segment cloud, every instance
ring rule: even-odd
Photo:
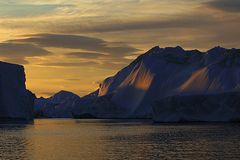
[[[29,16],[35,16],[44,15],[59,8],[66,7],[70,6],[69,5],[51,4],[39,4],[37,5],[33,4],[29,4],[11,3],[0,3],[0,17],[5,17],[10,18],[12,17],[17,18]]]
[[[66,57],[71,58],[79,58],[92,59],[105,58],[109,56],[110,55],[100,54],[102,53],[90,52],[71,52],[73,53],[69,53],[65,54]]]
[[[238,0],[215,0],[208,2],[207,5],[213,8],[229,12],[240,12],[240,1]]]
[[[69,67],[73,68],[78,67],[91,67],[110,70],[117,70],[121,69],[127,65],[125,63],[121,63],[105,62],[100,63],[89,61],[87,62],[49,62],[36,64],[39,66],[52,67],[58,67],[56,68],[60,67],[62,68]]]
[[[43,32],[53,33],[74,34],[80,34],[97,33],[104,34],[108,32],[131,31],[147,30],[160,29],[170,29],[174,28],[181,29],[187,29],[204,27],[210,25],[214,25],[218,20],[212,15],[206,12],[197,11],[190,14],[186,13],[182,13],[178,15],[170,15],[166,17],[160,17],[160,18],[155,15],[155,17],[144,17],[147,15],[143,15],[143,18],[129,19],[122,19],[114,18],[112,19],[108,17],[100,16],[94,16],[82,18],[83,17],[73,17],[75,18],[67,17],[62,17],[62,19],[56,19],[50,22],[47,20],[41,20],[40,19],[41,23],[37,23],[32,24],[35,28]],[[14,26],[16,28],[28,28],[34,20],[30,22],[25,20],[25,23],[19,23],[15,21],[9,21],[3,24],[0,23],[3,27],[10,27]],[[88,23],[93,22],[95,23]]]
[[[4,58],[3,59],[8,61],[11,62],[22,64],[26,64],[29,62],[25,59],[28,57],[33,57],[46,56],[51,54],[50,52],[38,46],[31,44],[26,44],[8,43],[0,43],[0,57]]]
[[[62,57],[61,56],[53,62],[42,61],[34,64],[39,66],[58,67],[80,67],[84,66],[91,67],[96,67],[104,69],[119,69],[126,65],[130,60],[124,57],[134,54],[139,50],[135,48],[120,42],[109,42],[99,38],[85,36],[75,35],[49,34],[38,34],[36,35],[23,35],[24,37],[27,36],[28,38],[19,39],[15,39],[9,40],[4,43],[0,43],[0,48],[1,56],[6,60],[13,62],[24,64],[28,64],[26,58],[31,57],[47,56],[51,53],[45,49],[48,48],[52,50],[63,48],[67,50],[71,49],[77,52],[61,53]],[[56,54],[52,56],[57,56]]]
[[[63,32],[65,31],[71,33],[94,32],[100,32],[98,33],[107,32],[121,31],[138,30],[143,30],[158,29],[179,28],[177,29],[184,28],[188,28],[199,27],[208,25],[213,24],[216,20],[211,16],[207,14],[203,14],[197,13],[198,14],[191,15],[187,15],[175,16],[173,19],[171,16],[167,19],[158,19],[138,20],[134,20],[122,22],[123,21],[114,21],[102,23],[98,23],[94,25],[85,27],[80,24],[75,24],[73,25],[69,23],[67,24],[63,24],[63,27],[58,29]]]
[[[69,78],[64,80],[69,81],[79,81],[83,79],[78,78]]]
[[[22,39],[11,40],[8,42],[23,43],[28,43],[38,45],[42,47],[49,47],[62,48],[75,49],[79,49],[96,52],[107,53],[112,55],[110,56],[121,57],[131,54],[131,53],[139,51],[139,50],[135,48],[125,44],[119,43],[118,45],[115,43],[108,42],[102,39],[98,38],[85,36],[75,35],[70,35],[50,34],[39,34],[35,35],[30,35],[29,34],[30,38]]]
[[[84,66],[95,66],[99,64],[95,62],[47,62],[45,63],[40,63],[37,65],[41,66],[56,67],[77,67],[81,66],[79,67]]]

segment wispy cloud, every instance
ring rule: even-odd
[[[118,43],[120,45],[116,45],[116,43],[115,43],[108,42],[102,39],[93,37],[76,35],[71,35],[51,34],[39,34],[35,35],[30,35],[29,34],[30,38],[21,39],[9,40],[9,42],[20,43],[28,43],[38,45],[44,47],[68,48],[71,49],[80,49],[90,51],[101,52],[111,54],[111,56],[122,57],[131,53],[139,51],[139,50],[126,44]]]
[[[89,67],[101,69],[108,70],[117,70],[121,69],[127,65],[124,63],[119,63],[107,62],[99,63],[91,61],[83,62],[80,61],[76,62],[49,62],[36,64],[39,66],[42,66],[58,68],[64,68],[68,67],[72,68],[79,67]]]
[[[240,12],[240,1],[238,0],[215,0],[208,2],[207,5],[213,8],[218,9],[223,11],[232,12]]]
[[[71,58],[81,58],[92,59],[105,58],[110,56],[108,55],[95,52],[73,52],[65,54],[66,57]]]
[[[18,63],[22,64],[26,64],[29,62],[25,59],[28,57],[33,57],[46,56],[51,54],[50,52],[38,46],[31,44],[26,44],[8,43],[0,43],[0,57],[1,57],[6,60],[10,62]]]
[[[89,26],[87,24],[81,23],[83,24],[75,23],[76,22],[62,24],[62,28],[58,28],[53,26],[58,32],[67,33],[89,33],[94,32],[98,33],[111,32],[120,31],[141,30],[163,29],[168,29],[175,28],[182,29],[180,28],[190,29],[195,27],[199,28],[202,27],[216,24],[217,20],[214,16],[208,14],[202,13],[195,13],[192,15],[182,14],[182,15],[171,17],[171,16],[166,19],[156,19],[158,18],[143,20],[132,20],[122,21],[116,20],[101,22],[97,22],[93,25]]]
[[[1,2],[0,5],[0,17],[9,18],[22,18],[36,16],[45,15],[59,8],[67,7],[71,7],[71,5],[53,4],[37,4],[39,5],[33,4],[27,4],[8,2],[10,3],[5,3]]]

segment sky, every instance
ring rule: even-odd
[[[97,89],[102,80],[113,75],[122,68],[129,64],[134,58],[155,46],[165,47],[170,46],[181,46],[187,49],[197,49],[204,51],[215,46],[221,46],[229,48],[240,48],[240,0],[36,0],[0,0],[0,60],[24,65],[27,79],[27,88],[34,92],[38,97],[42,96],[47,97],[61,90],[67,90],[83,96]]]

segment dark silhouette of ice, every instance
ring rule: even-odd
[[[5,120],[33,120],[33,105],[35,97],[35,95],[26,89],[25,83],[26,79],[25,78],[24,67],[19,65],[6,63],[4,62],[0,62],[0,118],[2,121]]]
[[[228,92],[226,93],[217,94],[203,95],[198,95],[176,96],[168,97],[157,101],[153,103],[153,120],[156,122],[236,122],[240,121],[240,92]]]
[[[35,117],[41,118],[45,117],[52,118],[68,118],[72,117],[72,110],[75,105],[76,107],[76,105],[80,99],[81,98],[77,95],[73,93],[66,91],[61,91],[49,98],[40,98],[35,100],[34,107],[34,113]]]

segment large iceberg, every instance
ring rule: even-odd
[[[77,95],[73,93],[66,91],[61,91],[48,98],[44,98],[42,97],[35,100],[34,107],[34,114],[36,118],[71,118],[72,116],[72,109],[79,103],[80,99],[81,98]]]
[[[197,50],[185,50],[179,46],[173,47],[161,48],[157,46],[140,56],[129,65],[117,73],[115,76],[105,79],[100,86],[98,92],[89,98],[86,98],[87,102],[81,102],[82,105],[77,105],[73,112],[76,117],[87,116],[85,115],[101,118],[151,118],[153,114],[154,114],[156,120],[157,115],[161,116],[161,114],[156,114],[152,112],[157,110],[156,109],[161,111],[161,103],[154,106],[154,111],[152,107],[155,102],[169,97],[178,96],[189,96],[189,98],[194,95],[204,95],[208,96],[227,93],[236,92],[240,90],[240,49],[227,49],[219,47],[216,47],[205,52],[201,52]],[[169,107],[163,106],[166,110]],[[190,100],[193,104],[195,102]],[[210,100],[212,98],[206,98]],[[176,104],[174,107],[178,107]]]
[[[19,65],[6,63],[4,62],[0,62],[0,119],[3,120],[33,120],[33,105],[35,97],[35,95],[26,89],[25,82],[26,81],[25,76],[24,67]]]

